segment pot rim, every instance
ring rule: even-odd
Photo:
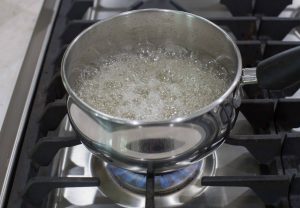
[[[68,93],[73,99],[78,106],[89,112],[89,113],[106,120],[121,124],[134,125],[134,126],[167,124],[183,122],[200,116],[210,111],[216,107],[224,101],[234,90],[239,83],[241,78],[242,72],[242,64],[241,55],[239,50],[237,46],[230,36],[221,28],[214,23],[202,17],[186,12],[173,10],[161,9],[142,9],[140,10],[135,10],[124,12],[114,16],[98,22],[92,25],[81,32],[70,44],[66,50],[63,56],[61,66],[61,75],[63,84]],[[110,20],[124,16],[142,12],[164,12],[177,14],[184,15],[191,18],[195,18],[205,22],[215,27],[215,29],[220,31],[233,47],[237,58],[237,69],[235,77],[229,88],[218,98],[209,104],[191,114],[183,116],[176,117],[171,119],[159,120],[132,120],[119,117],[112,116],[95,109],[78,97],[69,84],[68,79],[66,75],[66,61],[68,57],[70,52],[77,41],[89,31],[101,24]]]

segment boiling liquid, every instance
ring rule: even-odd
[[[80,75],[76,80],[75,87],[77,95],[85,102],[95,109],[112,116],[133,120],[144,120],[151,121],[168,119],[188,115],[200,109],[214,101],[224,93],[230,84],[227,70],[216,62],[214,59],[207,55],[196,55],[189,51],[179,46],[175,46],[164,48],[157,48],[146,46],[142,46],[134,53],[120,53],[113,56],[97,60],[89,66],[82,66]]]

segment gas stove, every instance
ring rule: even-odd
[[[246,95],[242,102],[236,123],[225,142],[219,149],[198,163],[180,170],[157,175],[136,173],[120,168],[96,158],[81,144],[68,119],[66,107],[66,93],[62,84],[60,74],[60,64],[63,53],[70,42],[83,30],[94,23],[124,11],[148,8],[160,8],[187,11],[207,18],[222,27],[233,37],[241,52],[244,67],[255,67],[259,61],[285,50],[300,45],[298,29],[300,25],[298,1],[284,0],[202,0],[102,0],[98,1],[86,0],[45,0],[27,55],[24,62],[0,136],[0,184],[1,188],[0,207],[57,207],[163,207],[241,207],[245,208],[249,207],[295,208],[300,207],[300,98],[299,85],[286,89],[271,91],[262,90],[255,84],[244,86],[243,91]]]

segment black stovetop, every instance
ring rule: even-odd
[[[96,178],[52,178],[51,173],[52,159],[60,148],[79,144],[79,139],[75,137],[62,138],[48,133],[56,129],[66,114],[66,94],[60,76],[60,64],[63,52],[71,41],[83,30],[98,20],[83,20],[82,18],[89,7],[93,5],[93,0],[62,0],[43,63],[41,72],[24,133],[22,139],[22,143],[6,203],[7,207],[45,207],[48,193],[53,189],[71,186],[98,186],[100,181]],[[240,109],[252,126],[256,134],[251,135],[231,135],[227,140],[227,144],[243,146],[255,157],[261,168],[261,175],[254,177],[237,176],[209,177],[203,178],[202,183],[208,186],[243,186],[251,188],[264,202],[267,207],[300,207],[300,133],[292,132],[292,129],[300,126],[300,99],[284,98],[294,93],[299,86],[292,89],[286,89],[274,92],[259,89],[257,85],[252,85],[244,88],[248,98],[243,100]],[[300,25],[300,18],[281,18],[277,16],[292,0],[221,0],[222,4],[229,9],[232,16],[220,17],[209,17],[210,20],[224,28],[234,36],[242,55],[244,67],[255,67],[258,62],[279,52],[300,45],[298,41],[293,42],[281,41],[294,27]],[[123,11],[144,8],[158,8],[182,10],[193,13],[194,8],[186,6],[182,0],[150,0],[145,2],[137,1],[128,7],[115,9],[102,7],[102,11]],[[153,198],[153,190],[148,190],[147,194],[149,199]],[[202,1],[194,0],[198,5]],[[154,204],[148,203],[149,208]]]

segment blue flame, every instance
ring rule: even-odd
[[[202,164],[200,162],[179,170],[172,172],[162,174],[158,175],[155,176],[155,187],[161,189],[167,189],[169,188],[180,184],[193,176],[196,170],[200,168]],[[125,183],[133,187],[135,187],[139,189],[146,189],[146,176],[145,174],[137,173],[127,170],[120,168],[114,166],[109,164],[108,169],[121,183]]]

